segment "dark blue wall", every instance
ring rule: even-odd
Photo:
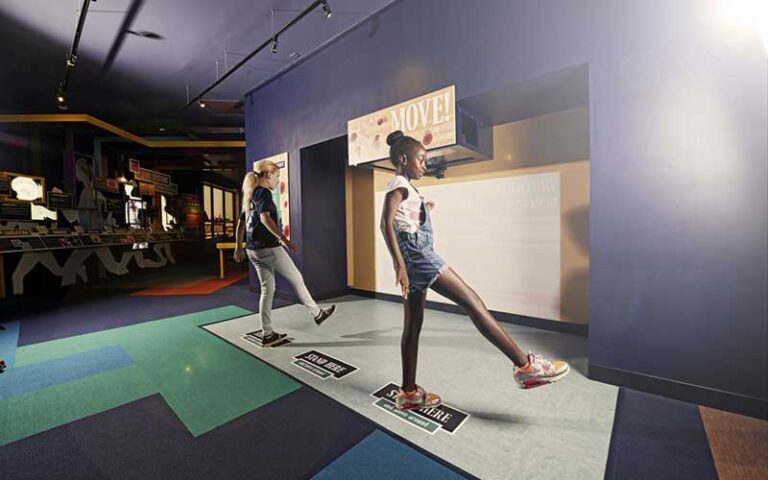
[[[292,163],[297,161],[299,148],[345,134],[347,120],[454,83],[459,99],[571,66],[588,63],[590,77],[591,207],[590,363],[595,367],[699,387],[701,391],[723,391],[752,405],[765,406],[768,372],[766,363],[767,315],[767,203],[768,125],[766,53],[754,31],[727,31],[717,15],[718,0],[638,1],[592,0],[527,1],[489,0],[479,3],[454,0],[401,0],[269,85],[246,95],[247,154],[250,160],[288,150]],[[290,199],[294,226],[301,226],[300,197]],[[290,169],[293,185],[301,183],[299,168]],[[749,375],[734,374],[734,369],[748,369]]]
[[[316,298],[328,298],[345,294],[347,290],[347,276],[345,168],[348,162],[347,147],[347,140],[346,136],[301,150],[301,171],[302,181],[300,194],[304,201],[301,208],[302,216],[302,232],[307,241],[302,243],[303,274],[307,287]]]

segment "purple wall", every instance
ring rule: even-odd
[[[637,386],[754,414],[766,406],[768,369],[766,364],[768,264],[767,186],[768,132],[767,56],[754,31],[726,32],[715,14],[718,1],[689,0],[669,1],[560,0],[538,1],[485,0],[482,5],[456,0],[401,0],[269,85],[246,95],[247,156],[249,160],[285,151],[297,163],[299,148],[345,134],[347,120],[454,83],[459,99],[574,65],[588,63],[590,75],[591,183],[590,375]],[[291,198],[292,224],[301,226],[300,197]],[[294,186],[301,181],[299,168],[290,169]],[[734,374],[734,369],[750,371],[749,376]]]

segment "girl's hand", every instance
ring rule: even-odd
[[[292,253],[294,254],[294,255],[299,253],[299,248],[295,245],[289,240],[289,239],[285,238],[282,241],[283,245]]]
[[[433,210],[436,204],[435,203],[435,202],[430,200],[430,201],[425,202],[425,206],[431,211]]]
[[[409,282],[407,271],[405,265],[398,265],[396,268],[396,285],[401,285],[402,295],[405,300],[408,298]]]
[[[240,262],[246,257],[244,249],[240,247],[237,247],[234,252],[233,257],[234,260],[239,263]]]

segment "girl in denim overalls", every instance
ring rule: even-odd
[[[396,403],[399,409],[417,409],[437,406],[442,401],[437,394],[428,392],[416,384],[416,364],[418,353],[418,342],[423,320],[427,288],[431,289],[454,302],[466,311],[479,331],[514,363],[514,378],[519,387],[526,389],[548,384],[562,379],[570,371],[567,362],[551,362],[534,353],[525,354],[489,312],[482,300],[442,259],[433,249],[433,233],[430,212],[435,203],[426,202],[409,181],[419,179],[424,175],[427,152],[419,141],[395,131],[386,138],[390,149],[390,160],[397,169],[396,176],[388,183],[380,227],[394,264],[397,284],[401,286],[405,307],[405,322],[401,345],[402,371],[402,385],[396,397]]]

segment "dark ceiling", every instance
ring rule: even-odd
[[[236,104],[249,89],[275,78],[286,68],[317,50],[332,39],[393,2],[389,0],[328,0],[334,14],[327,20],[319,7],[281,37],[277,54],[265,49],[206,96],[208,108],[190,107],[183,110],[188,98],[193,98],[311,4],[311,0],[225,0],[99,0],[90,3],[80,42],[77,63],[69,79],[68,90],[69,113],[87,113],[138,134],[183,134],[200,138],[242,138],[243,114]],[[55,95],[64,74],[66,56],[72,44],[82,0],[1,0],[0,8],[0,113],[56,113]]]

